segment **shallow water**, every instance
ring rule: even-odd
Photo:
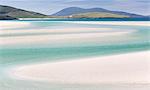
[[[106,90],[148,90],[149,85],[123,85],[87,85],[68,85],[52,84],[44,82],[36,82],[21,80],[16,80],[12,78],[5,74],[9,69],[18,65],[30,64],[34,63],[45,62],[49,61],[50,62],[66,60],[69,60],[77,58],[82,58],[102,56],[132,52],[144,51],[150,49],[150,41],[149,32],[150,34],[149,26],[144,26],[112,25],[89,24],[73,23],[71,22],[73,21],[13,21],[16,22],[26,22],[31,24],[25,27],[14,28],[4,29],[1,28],[0,37],[1,41],[0,48],[0,90],[57,90],[101,90],[99,89]],[[103,35],[104,32],[105,34],[112,33],[116,33],[125,32],[124,34],[118,35]],[[6,33],[7,29],[8,30],[15,33]],[[50,32],[46,32],[46,30],[50,30]],[[40,32],[37,31],[40,30]]]

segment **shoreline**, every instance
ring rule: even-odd
[[[70,84],[86,84],[113,83],[120,83],[135,84],[133,83],[139,84],[137,83],[144,84],[149,84],[150,82],[150,75],[149,77],[150,71],[150,62],[149,60],[150,56],[148,56],[150,53],[150,51],[146,51],[142,52],[138,52],[125,54],[108,56],[91,58],[86,58],[74,60],[58,62],[34,64],[32,65],[25,65],[16,67],[10,70],[8,73],[12,79],[13,78],[20,80],[28,80],[39,81],[55,83]]]
[[[93,24],[106,25],[121,25],[134,26],[150,26],[150,21],[138,21],[140,22],[134,21],[120,21],[122,22],[114,21],[105,21],[107,22],[103,21],[97,21],[93,22],[91,21],[87,22],[81,21],[75,21],[77,22],[72,22],[70,23],[84,24]]]
[[[26,22],[22,22],[8,21],[0,21],[1,25],[0,23],[0,30],[7,29],[9,29],[20,28],[25,27],[30,25],[30,23]],[[1,32],[2,31],[0,31],[0,32]]]

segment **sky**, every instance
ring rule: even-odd
[[[38,12],[45,14],[50,15],[62,9],[69,7],[73,7],[90,8],[96,8],[94,7],[104,8],[110,10],[119,11],[123,11],[137,14],[146,15],[150,15],[150,0],[0,0],[0,5],[4,5],[11,6],[27,10]]]

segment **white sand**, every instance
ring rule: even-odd
[[[109,83],[135,83],[150,83],[150,51],[144,51],[146,52],[141,52],[125,54],[108,56],[102,57],[88,58],[84,59],[72,60],[68,61],[45,63],[41,64],[37,64],[21,66],[16,67],[11,70],[10,69],[9,75],[13,78],[27,80],[43,81],[55,83],[77,84],[90,84]]]
[[[110,21],[112,22],[108,21],[96,21],[92,22],[92,21],[87,22],[80,21],[76,22],[70,22],[73,23],[86,24],[94,24],[107,25],[121,25],[134,26],[150,26],[150,22],[148,21]]]
[[[64,28],[60,29],[41,29],[35,30],[37,29],[33,30],[35,29],[20,30],[6,30],[0,31],[0,35],[4,35],[5,34],[9,35],[18,34],[31,34],[38,33],[36,34],[41,33],[53,33],[57,34],[62,33],[84,33],[93,32],[97,32],[112,31],[122,31],[118,29],[119,30],[115,29],[115,30],[111,28],[68,28],[62,29]],[[126,30],[129,31],[131,30]]]
[[[7,29],[19,28],[29,26],[31,24],[28,22],[22,22],[8,21],[0,21],[0,30]]]
[[[34,30],[24,31],[26,30],[21,31],[23,30],[18,31],[14,30],[8,30],[4,31],[6,30],[0,32],[1,35],[5,34],[9,34],[9,33],[13,35],[14,34],[27,34],[27,36],[22,36],[24,35],[20,36],[14,37],[9,36],[11,37],[0,37],[0,45],[5,45],[18,44],[35,43],[51,42],[55,43],[56,42],[66,42],[79,41],[83,41],[87,42],[89,40],[103,40],[105,38],[111,37],[112,39],[112,36],[118,36],[127,35],[136,31],[137,30],[112,30],[108,28],[109,29],[105,28],[101,28],[97,29],[93,28],[94,29],[90,28],[92,29],[86,28],[78,28],[78,31],[77,29],[73,29],[69,28],[69,29],[51,30],[37,30],[39,31]],[[42,33],[55,33],[57,34],[43,35],[29,35],[28,37],[28,34],[40,34]],[[63,34],[58,34],[60,33],[65,33]],[[88,31],[91,31],[89,34]],[[119,37],[118,39],[120,40]],[[86,31],[87,29],[87,33]],[[71,33],[72,32],[74,33]],[[75,33],[76,32],[78,33]]]

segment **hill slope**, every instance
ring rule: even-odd
[[[124,15],[120,15],[111,13],[101,12],[92,12],[88,13],[84,13],[78,14],[74,14],[70,17],[75,18],[128,18],[129,16]]]
[[[4,15],[0,15],[0,20],[15,20],[18,19],[10,16]]]
[[[144,16],[140,15],[124,12],[116,11],[111,11],[106,9],[100,8],[95,8],[85,9],[77,7],[68,7],[70,8],[66,8],[52,15],[59,16],[69,16],[75,14],[89,13],[93,12],[91,13],[95,12],[108,13],[113,14],[124,15],[130,17],[142,17]]]
[[[99,8],[85,9],[77,7],[68,7],[70,8],[66,8],[52,15],[57,16],[68,16],[74,14],[86,13],[91,12],[103,12],[107,10]]]
[[[16,8],[8,6],[0,5],[0,15],[4,15],[16,18],[41,18],[39,17],[43,18],[41,17],[46,17],[46,15],[34,12],[30,11],[28,11]]]

